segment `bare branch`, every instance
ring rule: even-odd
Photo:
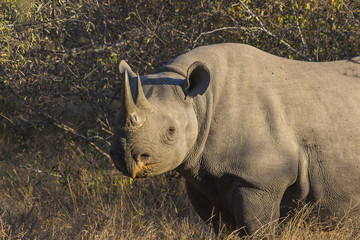
[[[257,31],[261,31],[264,29],[257,27],[250,27],[252,28],[244,27],[225,27],[217,29],[216,29],[206,32],[202,32],[191,44],[191,48],[194,48],[196,45],[199,39],[204,36],[207,35],[217,32],[222,31],[246,31],[250,32]]]
[[[110,160],[112,160],[111,159],[110,155],[105,152],[98,147],[95,143],[91,142],[88,141],[90,140],[86,137],[80,134],[72,128],[64,124],[58,122],[49,115],[47,117],[51,118],[54,122],[54,125],[59,128],[71,133],[76,136],[81,138],[85,140],[100,153],[105,157]],[[110,145],[109,143],[106,144]]]
[[[307,44],[303,36],[299,23],[297,15],[295,9],[294,5],[293,0],[291,0],[293,14],[295,19],[297,28],[303,45],[302,53],[304,53],[307,48]]]
[[[95,148],[98,152],[108,159],[111,160],[111,159],[110,155],[105,152],[101,149],[93,142],[92,143],[91,139],[79,133],[71,127],[65,124],[61,123],[56,119],[49,114],[41,111],[35,107],[30,103],[28,103],[28,105],[33,111],[37,112],[42,115],[51,120],[52,124],[59,128],[76,136],[84,140],[90,145]],[[24,122],[29,122],[32,126],[34,123],[29,121],[21,116],[16,116]],[[111,145],[108,141],[99,136],[97,138],[105,142],[108,146]]]
[[[262,30],[267,34],[272,37],[273,37],[286,46],[287,46],[288,49],[294,52],[300,56],[308,60],[309,61],[314,61],[311,58],[301,53],[290,45],[290,44],[285,41],[286,40],[281,39],[273,33],[267,29],[259,17],[250,10],[245,3],[241,0],[239,0],[240,3],[246,10],[250,15],[250,16],[255,18],[260,25]]]
[[[0,116],[2,117],[13,124],[15,123],[11,120],[11,119],[7,117],[2,113],[0,111]]]
[[[15,163],[16,162],[7,159],[1,158],[0,157],[0,161],[5,161],[10,163],[19,168],[22,168],[35,173],[46,174],[56,177],[61,177],[61,175],[59,174],[48,172],[42,170],[36,169],[30,167]]]
[[[356,18],[353,12],[353,10],[349,8],[348,4],[345,3],[345,2],[341,0],[341,2],[351,15],[354,21],[355,21],[359,24],[360,24],[360,20]]]
[[[157,39],[163,44],[166,44],[156,33],[154,30],[150,29],[149,25],[145,23],[144,22],[142,19],[138,10],[138,7],[136,7],[136,13],[133,12],[129,14],[131,14],[134,15],[140,23],[148,32],[149,33]]]
[[[70,56],[74,56],[79,55],[90,53],[97,53],[112,49],[112,48],[116,48],[124,46],[125,46],[130,42],[125,40],[123,41],[118,43],[112,44],[103,44],[102,46],[98,45],[94,47],[86,49],[79,48],[60,50],[54,50],[46,49],[46,51],[53,52],[61,54],[66,54]]]

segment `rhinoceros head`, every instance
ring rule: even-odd
[[[186,79],[172,79],[152,81],[147,82],[146,75],[143,79],[143,83],[138,75],[136,76],[125,61],[120,62],[120,71],[124,77],[124,82],[121,95],[121,108],[113,140],[112,148],[110,154],[115,165],[123,174],[133,178],[150,176],[159,174],[176,168],[183,162],[186,155],[195,144],[198,133],[198,126],[196,113],[193,104],[193,98],[199,94],[203,94],[209,84],[210,77],[209,72],[205,66],[198,62],[191,65],[188,70],[188,75]],[[136,90],[132,91],[130,86],[134,86],[136,80]]]

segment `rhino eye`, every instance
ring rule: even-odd
[[[163,140],[164,143],[167,144],[172,144],[174,143],[176,139],[178,134],[176,133],[178,133],[177,129],[173,126],[169,126],[171,127],[168,127],[164,133]]]
[[[175,127],[172,127],[172,126],[168,128],[166,134],[165,143],[169,144],[175,140],[177,134],[175,133],[177,132]]]
[[[168,135],[171,136],[173,136],[174,135],[176,131],[175,127],[169,127],[168,131]]]

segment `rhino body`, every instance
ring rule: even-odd
[[[111,155],[116,167],[127,176],[147,177],[175,169],[186,179],[187,192],[194,207],[203,220],[210,221],[216,232],[220,219],[232,229],[241,228],[248,234],[254,233],[258,228],[279,218],[285,213],[281,210],[291,208],[298,201],[319,203],[321,218],[328,218],[348,216],[356,222],[360,211],[360,57],[344,61],[313,63],[284,59],[243,44],[219,44],[197,48],[176,58],[153,74],[143,76],[136,81],[136,76],[125,62],[120,63],[120,70],[125,76],[125,84],[120,117],[112,146]]]

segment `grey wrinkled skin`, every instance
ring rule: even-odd
[[[132,99],[137,105],[135,116],[130,114],[131,110],[122,108],[112,146],[111,156],[116,166],[123,174],[133,177],[145,177],[160,174],[175,168],[186,179],[187,191],[192,204],[203,220],[211,222],[216,232],[220,218],[232,229],[244,227],[243,233],[252,234],[260,227],[282,216],[280,210],[290,207],[297,201],[318,203],[321,208],[320,214],[323,219],[347,216],[356,221],[360,211],[360,56],[351,60],[319,63],[310,63],[285,59],[271,55],[249,46],[240,44],[219,44],[197,48],[174,59],[155,73],[141,77],[142,87],[147,100],[146,107],[141,107],[143,101],[136,100],[137,78],[125,61],[120,64],[121,74],[130,76]]]

